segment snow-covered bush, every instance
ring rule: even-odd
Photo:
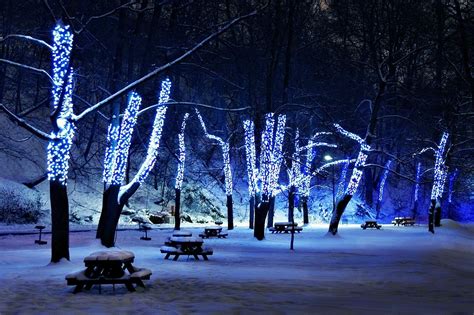
[[[40,218],[42,214],[41,209],[42,203],[40,194],[35,191],[30,189],[25,186],[15,182],[3,179],[0,179],[0,222],[7,223],[17,223],[21,224],[30,223],[36,223]]]

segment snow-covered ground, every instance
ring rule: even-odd
[[[214,252],[209,261],[196,261],[181,256],[179,261],[164,260],[159,248],[172,229],[153,229],[150,234],[153,240],[147,242],[139,240],[141,233],[135,230],[118,231],[117,244],[120,248],[133,251],[136,257],[134,265],[149,268],[154,272],[150,280],[146,282],[147,289],[131,293],[118,284],[114,293],[111,286],[104,285],[100,296],[97,288],[77,294],[72,293],[72,287],[68,287],[64,278],[66,274],[83,268],[83,258],[94,251],[103,249],[94,238],[95,231],[71,232],[71,262],[49,265],[50,247],[33,245],[34,235],[0,235],[0,314],[59,314],[136,313],[143,314],[172,313],[177,314],[188,313],[367,314],[474,314],[474,225],[460,225],[451,221],[444,221],[444,226],[431,235],[425,226],[399,227],[384,225],[381,230],[363,230],[357,225],[341,225],[339,237],[326,236],[327,226],[310,226],[295,237],[295,251],[289,251],[290,236],[266,234],[266,239],[260,242],[254,239],[250,230],[240,227],[229,233],[228,239],[205,240],[205,244],[213,248]],[[202,231],[202,227],[186,227],[196,235]],[[44,237],[50,242],[50,234]]]

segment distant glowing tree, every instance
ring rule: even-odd
[[[392,160],[388,160],[385,165],[385,167],[381,176],[379,183],[378,191],[378,195],[376,207],[376,219],[379,219],[382,202],[383,198],[384,190],[387,178],[390,171],[390,167],[392,163]]]
[[[448,207],[447,212],[448,218],[452,218],[452,212],[453,196],[455,189],[454,191],[454,186],[459,174],[459,170],[457,169],[456,169],[450,174],[449,178],[448,189]]]
[[[434,234],[434,226],[438,227],[442,225],[440,224],[441,218],[441,198],[443,193],[448,170],[445,165],[446,153],[446,145],[449,137],[449,133],[444,132],[442,136],[439,144],[436,148],[432,148],[435,152],[435,156],[434,177],[432,190],[431,195],[431,202],[429,210],[429,231]]]
[[[165,104],[168,102],[171,88],[171,83],[169,79],[162,81],[158,104],[155,114],[155,116],[145,159],[135,175],[129,183],[124,185],[125,172],[130,143],[138,112],[141,99],[138,94],[134,93],[131,94],[128,105],[121,124],[117,143],[113,148],[112,133],[117,131],[110,132],[109,146],[106,151],[104,170],[104,175],[108,175],[103,179],[107,186],[104,196],[104,205],[101,216],[105,217],[97,232],[102,244],[107,247],[111,247],[115,245],[115,234],[118,222],[123,208],[130,198],[137,190],[146,179],[156,163],[167,107]],[[113,130],[112,126],[109,130]]]
[[[418,212],[419,200],[419,195],[421,175],[421,162],[419,162],[417,163],[416,174],[415,184],[414,193],[414,199],[413,214],[413,218],[416,218]]]
[[[222,139],[222,138],[208,133],[206,125],[199,111],[196,108],[195,110],[205,135],[209,140],[214,141],[221,147],[223,159],[224,181],[225,179],[225,190],[227,198],[226,204],[227,208],[228,226],[229,231],[234,228],[233,219],[233,199],[232,201],[233,185],[232,174],[230,164],[230,153],[229,142]]]
[[[258,185],[257,181],[258,175],[258,170],[256,164],[256,159],[254,127],[254,123],[249,120],[244,121],[245,140],[246,160],[246,164],[248,179],[249,203],[249,228],[252,229],[254,228],[254,214],[255,210],[256,194],[258,190]]]
[[[175,186],[175,230],[180,230],[180,220],[181,222],[180,213],[181,189],[184,177],[184,171],[186,154],[185,147],[185,137],[184,139],[185,134],[186,122],[189,116],[189,113],[186,113],[183,118],[179,135],[178,136],[179,147],[178,166],[176,179]]]
[[[350,163],[350,159],[348,158],[343,164],[343,165],[340,176],[337,190],[336,197],[337,199],[341,198],[344,193],[345,189],[345,183]]]
[[[252,136],[253,132],[253,123],[249,120],[244,121],[244,128],[246,132],[245,142],[247,155],[247,168],[249,176],[249,184],[254,186],[248,190],[261,197],[255,208],[254,236],[259,240],[263,240],[265,229],[265,222],[270,206],[270,200],[277,192],[277,186],[280,169],[283,158],[282,148],[283,150],[284,133],[286,122],[286,115],[278,115],[276,131],[274,133],[275,121],[273,112],[265,114],[265,129],[262,135],[261,147],[259,159],[259,169],[256,168],[255,142]]]

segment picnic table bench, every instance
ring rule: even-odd
[[[298,223],[284,222],[275,222],[273,227],[268,228],[272,233],[278,233],[276,234],[283,233],[291,233],[292,231],[300,233],[303,229],[303,228],[298,226]]]
[[[401,225],[406,226],[411,225],[409,226],[413,226],[416,222],[413,218],[409,217],[395,217],[393,221],[391,222],[395,227],[395,225],[399,226]]]
[[[226,238],[228,235],[228,233],[222,232],[222,227],[220,226],[209,226],[204,228],[204,232],[198,235],[201,236],[199,237],[206,238],[214,237],[221,238]]]
[[[101,251],[95,252],[84,258],[84,262],[86,269],[66,275],[67,285],[75,285],[74,293],[80,292],[84,288],[89,291],[93,285],[99,285],[99,293],[101,293],[101,284],[113,284],[115,289],[115,284],[124,284],[127,289],[132,292],[135,291],[134,284],[141,287],[145,287],[143,280],[149,280],[152,273],[149,269],[136,267],[132,265],[134,258],[134,254],[129,251]]]
[[[370,228],[374,228],[379,229],[383,226],[379,224],[377,224],[377,221],[371,220],[369,221],[364,222],[366,223],[361,224],[361,228],[365,230],[365,229]]]
[[[145,240],[147,241],[151,240],[151,237],[148,237],[147,232],[152,229],[150,225],[141,223],[139,223],[139,231],[140,231],[144,232],[144,236],[140,237],[141,240]]]
[[[45,227],[44,225],[36,225],[35,228],[39,230],[39,239],[37,240],[35,240],[35,244],[42,245],[48,244],[47,243],[47,241],[42,240],[42,230],[46,228]]]
[[[166,254],[164,259],[168,259],[170,256],[174,256],[173,261],[177,261],[180,255],[193,256],[196,260],[200,260],[198,256],[202,256],[204,260],[208,260],[207,256],[213,254],[212,248],[202,247],[203,243],[202,238],[196,237],[191,237],[187,236],[179,237],[171,236],[168,245],[163,246],[160,248],[160,252]]]

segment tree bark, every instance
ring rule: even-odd
[[[294,218],[294,211],[295,193],[295,188],[294,186],[290,186],[289,190],[288,205],[288,222],[292,222],[292,221]]]
[[[67,190],[67,186],[62,184],[57,180],[52,180],[50,183],[51,216],[52,227],[51,228],[52,232],[51,247],[52,253],[51,258],[51,262],[56,263],[60,261],[63,258],[70,260],[69,249],[69,212]]]
[[[175,211],[174,215],[175,221],[175,230],[180,230],[180,202],[181,190],[179,189],[175,189]]]
[[[333,234],[334,235],[336,235],[338,231],[338,226],[343,213],[348,204],[352,198],[352,195],[350,195],[346,194],[337,202],[335,211],[334,212],[331,219],[329,228],[329,232]]]
[[[429,231],[434,234],[434,215],[436,203],[436,200],[432,199],[431,202],[429,210],[428,223]]]
[[[434,224],[436,228],[441,226],[441,213],[442,215],[441,203],[438,197],[435,204]]]
[[[418,214],[417,211],[418,213],[418,201],[415,201],[413,207],[413,219],[417,219],[416,218]]]
[[[255,215],[255,220],[254,237],[258,240],[263,240],[265,235],[265,220],[270,207],[270,205],[269,201],[264,201],[257,205]]]
[[[102,202],[102,208],[97,229],[96,236],[97,239],[101,238],[104,230],[105,221],[108,216],[107,210],[108,210],[107,204],[108,202],[108,197],[110,193],[110,187],[106,187],[106,185],[104,182],[104,190]]]
[[[234,228],[233,217],[233,202],[232,195],[227,195],[227,200],[226,204],[227,208],[228,224],[228,230],[232,230]]]
[[[272,227],[274,222],[274,214],[275,198],[273,195],[271,198],[270,196],[269,203],[268,214],[267,227]]]
[[[253,196],[251,196],[249,203],[249,208],[250,206],[249,213],[249,228],[252,229],[254,228],[254,219],[255,201],[255,197]]]
[[[303,223],[305,224],[309,224],[309,219],[308,202],[308,197],[302,197],[301,199],[303,210]]]

